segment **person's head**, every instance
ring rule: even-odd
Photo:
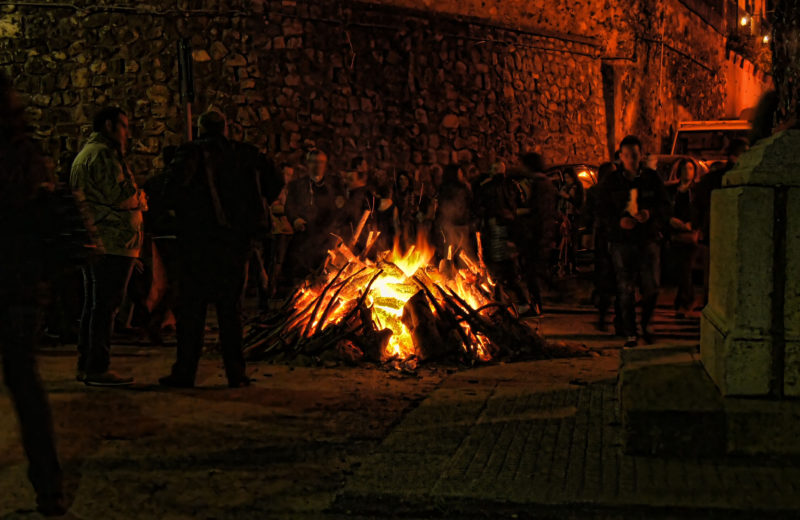
[[[0,71],[0,137],[5,141],[25,132],[27,126],[24,115],[24,107],[14,89],[9,79]]]
[[[306,157],[306,163],[309,177],[318,182],[324,178],[326,172],[328,160],[327,155],[322,151],[318,149],[310,150]]]
[[[620,159],[625,170],[632,172],[638,171],[640,166],[642,155],[642,143],[636,136],[630,135],[623,139],[620,145]]]
[[[411,189],[412,183],[410,174],[406,171],[400,171],[397,176],[397,183],[398,191],[403,193]]]
[[[491,165],[490,172],[491,176],[498,175],[505,175],[507,171],[506,164],[502,161],[497,161]]]
[[[726,151],[727,155],[729,161],[733,163],[737,162],[739,158],[744,152],[748,150],[749,144],[747,140],[743,138],[736,138],[731,141],[728,146]]]
[[[350,170],[357,171],[366,173],[368,170],[368,164],[363,156],[358,156],[351,159]]]
[[[431,166],[429,171],[431,183],[433,187],[438,189],[438,187],[442,184],[443,180],[443,170],[441,166],[437,164]]]
[[[694,162],[688,159],[682,159],[679,163],[677,167],[677,176],[681,185],[691,185],[696,179],[696,166]]]
[[[117,144],[124,153],[129,136],[128,119],[126,114],[121,108],[113,106],[101,108],[96,114],[93,119],[93,131],[101,133],[108,138]]]
[[[455,164],[450,164],[452,165],[447,165],[444,169],[442,179],[442,183],[455,183],[463,181],[463,171],[459,165]]]
[[[367,185],[368,177],[367,173],[364,171],[356,170],[352,170],[347,173],[346,179],[348,188],[352,190],[357,188],[362,187]]]
[[[601,165],[598,170],[597,179],[598,183],[602,182],[605,177],[616,169],[616,165],[612,162],[606,162]]]
[[[198,134],[202,137],[218,137],[227,135],[227,122],[225,116],[217,109],[211,108],[200,116],[198,119]]]
[[[531,173],[540,173],[544,171],[544,162],[543,158],[540,154],[532,152],[523,154],[520,158],[520,163]]]
[[[287,184],[293,179],[294,175],[294,168],[290,164],[286,162],[282,162],[279,166],[279,172],[283,179],[286,184]]]
[[[471,181],[475,179],[480,175],[480,171],[477,166],[473,165],[469,165],[466,170],[466,176],[467,180]]]

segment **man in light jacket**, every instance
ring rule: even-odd
[[[110,343],[114,317],[124,297],[132,270],[139,256],[143,237],[142,212],[147,210],[145,194],[137,187],[132,173],[125,163],[124,156],[129,133],[127,116],[119,107],[107,107],[100,110],[94,118],[92,133],[71,167],[70,184],[90,232],[97,253],[84,270],[84,282],[85,296],[78,344],[79,356],[76,378],[91,386],[118,386],[131,384],[134,379],[120,376],[109,370],[110,358]]]

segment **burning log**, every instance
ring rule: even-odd
[[[371,232],[364,250],[357,254],[342,240],[330,251],[320,276],[307,281],[281,309],[251,325],[245,340],[245,352],[249,358],[285,359],[295,357],[328,361],[338,359],[350,363],[366,360],[378,363],[390,363],[401,369],[414,368],[417,362],[450,359],[470,364],[521,355],[540,356],[545,354],[542,339],[514,315],[511,308],[491,297],[491,281],[480,256],[475,262],[461,251],[451,251],[438,270],[433,258],[435,250],[422,239],[404,252],[398,250],[378,252],[376,262],[366,258],[366,254],[374,244],[377,234]]]
[[[421,289],[403,306],[402,322],[410,332],[414,346],[418,353],[419,359],[423,361],[443,357],[446,353],[445,345],[437,327],[437,321],[432,312],[425,292]]]

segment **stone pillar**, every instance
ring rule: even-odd
[[[800,396],[800,130],[787,130],[760,141],[742,157],[736,167],[724,177],[722,189],[715,191],[712,197],[711,220],[711,263],[709,303],[703,312],[701,328],[701,359],[707,371],[724,396]]]

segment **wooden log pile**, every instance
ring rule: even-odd
[[[393,266],[388,262],[379,267],[372,267],[373,272],[365,274],[366,266],[345,276],[349,264],[345,264],[318,292],[314,298],[298,308],[297,303],[303,291],[298,291],[280,310],[261,316],[251,323],[245,339],[245,352],[248,359],[288,361],[300,356],[314,360],[332,359],[351,364],[368,362],[393,365],[400,368],[413,369],[421,362],[433,361],[452,362],[468,365],[495,360],[524,359],[551,357],[556,353],[532,327],[519,319],[510,305],[494,302],[475,309],[451,288],[428,277],[424,270],[418,271],[409,281],[416,285],[417,292],[404,303],[401,320],[413,340],[415,354],[405,358],[387,357],[387,347],[394,332],[376,319],[367,297],[375,281]],[[340,294],[354,294],[355,290],[359,296],[344,303],[345,311],[341,319],[328,320],[332,309],[341,306]],[[364,285],[364,275],[369,275],[369,281]]]

